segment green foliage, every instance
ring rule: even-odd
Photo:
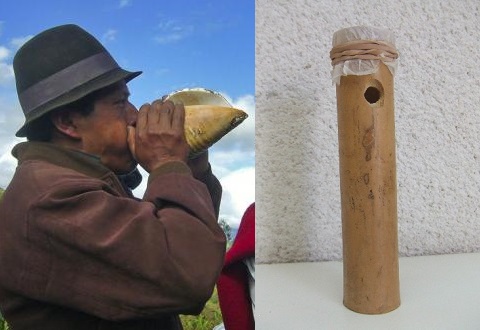
[[[228,244],[229,243],[232,241],[232,231],[230,226],[224,218],[220,218],[218,223],[223,230],[226,236]]]
[[[197,316],[189,315],[182,315],[180,316],[184,329],[185,330],[210,330],[214,328],[218,324],[222,323],[222,316],[220,310],[218,299],[218,295],[216,289],[215,289],[214,293],[208,302],[207,302],[205,307],[201,314]]]
[[[0,330],[9,330],[8,324],[6,322],[3,318],[1,314],[0,315]]]

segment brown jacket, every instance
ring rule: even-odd
[[[215,177],[209,171],[201,181],[194,179],[189,168],[183,163],[170,163],[150,174],[149,181],[143,200],[130,199],[115,175],[91,156],[79,152],[66,150],[47,143],[26,142],[16,146],[13,152],[19,161],[15,175],[5,192],[0,207],[0,310],[13,330],[47,329],[51,330],[102,329],[181,329],[178,314],[198,314],[211,295],[223,263],[225,248],[225,237],[217,222],[221,188]]]

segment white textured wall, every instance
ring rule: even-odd
[[[333,33],[342,28],[364,25],[390,29],[395,33],[397,49],[400,53],[399,68],[395,77],[399,243],[400,255],[405,256],[480,251],[479,193],[480,189],[480,2],[476,0],[417,1],[381,0],[320,1],[316,0],[256,0],[256,213],[256,259],[258,263],[333,260],[342,259],[336,96],[330,77],[331,67],[329,57]]]

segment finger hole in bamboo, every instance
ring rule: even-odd
[[[364,97],[367,102],[372,106],[382,106],[383,104],[383,100],[384,92],[382,84],[377,80],[372,80],[369,85],[366,89],[364,93]]]

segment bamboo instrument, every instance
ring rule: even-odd
[[[350,73],[342,76],[336,86],[338,126],[343,254],[344,290],[343,302],[346,307],[356,312],[367,314],[380,314],[395,310],[400,304],[398,253],[396,167],[393,74],[379,55],[378,48],[371,47],[378,42],[372,40],[353,41],[353,50],[348,51],[340,44],[334,46],[331,55],[332,60],[354,54],[377,56],[373,59],[376,69],[372,73],[358,75]],[[395,60],[395,49],[388,45],[393,52]],[[346,60],[356,60],[354,55]],[[375,50],[368,53],[369,48]]]
[[[207,149],[240,124],[249,116],[242,110],[234,108],[220,93],[201,88],[195,89],[187,89],[174,92],[168,95],[166,99],[176,103],[182,103],[185,108],[185,136],[190,148],[190,156],[193,157]]]

